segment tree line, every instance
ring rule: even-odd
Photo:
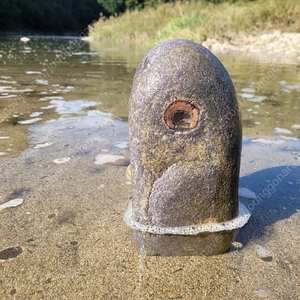
[[[105,8],[96,0],[0,0],[0,31],[5,32],[35,32],[61,34],[67,32],[81,32],[90,23],[94,20],[98,20],[100,12],[109,15]]]
[[[147,6],[154,7],[160,4],[165,3],[171,2],[175,2],[177,1],[175,0],[98,0],[98,1],[105,9],[109,14],[110,15],[118,15],[126,11],[127,10],[136,10],[136,9],[140,10],[146,7]],[[232,3],[240,1],[238,2],[256,1],[254,0],[202,0],[202,2],[207,2],[215,4],[219,4],[225,2],[227,2]],[[196,0],[182,0],[180,1],[198,1]],[[177,0],[178,3],[180,0]]]

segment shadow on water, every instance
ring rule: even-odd
[[[278,222],[289,218],[296,213],[300,211],[300,167],[296,166],[282,166],[265,169],[240,178],[240,186],[249,186],[253,192],[255,192],[257,199],[242,199],[242,203],[251,211],[251,217],[247,225],[243,228],[241,230],[236,240],[245,246],[252,240],[256,240],[263,237],[267,231],[272,234],[273,229],[268,227]]]

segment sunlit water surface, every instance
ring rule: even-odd
[[[0,296],[5,299],[102,299],[296,299],[299,295],[299,280],[300,180],[300,66],[287,57],[269,60],[234,54],[218,54],[219,58],[227,69],[236,87],[243,119],[243,149],[240,186],[240,199],[251,211],[252,217],[233,244],[230,253],[216,257],[165,258],[140,256],[132,247],[130,230],[123,224],[122,217],[131,193],[131,184],[124,174],[130,158],[128,146],[128,100],[135,69],[148,49],[117,45],[89,44],[74,38],[34,37],[27,43],[21,42],[19,37],[0,37],[0,159],[1,179],[0,202],[0,268]]]

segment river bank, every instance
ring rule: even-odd
[[[279,31],[275,31],[273,32],[256,35],[236,35],[231,37],[215,38],[208,38],[207,40],[203,41],[202,45],[210,49],[211,51],[216,53],[221,52],[228,52],[235,51],[241,52],[266,56],[271,56],[276,57],[284,55],[288,58],[297,59],[300,63],[300,33],[282,33]]]
[[[244,34],[221,37],[214,37],[208,38],[204,41],[201,44],[217,55],[221,53],[238,53],[239,55],[254,56],[259,59],[260,57],[265,61],[276,61],[279,57],[287,63],[300,64],[300,33],[281,33],[280,30],[266,33],[253,35],[246,35]],[[99,41],[92,36],[82,38],[85,42],[95,43]]]
[[[107,17],[101,16],[98,21],[94,24],[90,31],[90,35],[96,40],[101,41],[142,44],[152,46],[160,41],[179,37],[193,40],[200,43],[210,38],[231,37],[237,35],[260,35],[266,33],[277,31],[284,32],[299,32],[300,28],[300,22],[299,17],[300,5],[299,1],[295,0],[282,1],[278,0],[258,0],[245,2],[213,4],[205,1],[194,2],[192,1],[169,3],[162,4],[156,7],[148,7],[143,10],[126,11],[123,15]]]
[[[298,18],[300,10],[300,2],[295,0],[281,1],[277,0],[273,1],[269,0],[265,1],[259,0],[256,1],[214,4],[204,1],[167,3],[160,5],[155,8],[149,7],[141,11],[128,11],[117,17],[106,18],[102,16],[90,29],[89,38],[96,42],[111,42],[121,44],[136,44],[151,47],[162,41],[175,38],[183,38],[192,40],[201,44],[215,52],[240,51],[254,53],[289,55],[296,58],[300,56],[300,19]]]

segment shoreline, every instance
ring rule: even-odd
[[[230,53],[250,57],[254,57],[257,59],[261,59],[267,62],[271,62],[278,61],[279,58],[289,64],[300,64],[300,33],[290,32],[292,33],[284,33],[277,31],[270,31],[254,35],[238,34],[230,36],[216,37],[210,37],[199,43],[199,41],[195,41],[208,49],[216,55],[228,54]],[[88,36],[81,39],[84,41],[93,44],[104,43],[108,42],[95,39],[93,36]],[[133,45],[137,46],[137,43],[114,42],[114,44],[128,46]],[[150,49],[156,45],[147,47]],[[185,37],[177,37],[181,39]]]
[[[243,34],[237,35],[231,37],[215,38],[209,38],[201,43],[202,45],[210,50],[215,53],[222,53],[235,52],[246,53],[250,55],[260,55],[270,57],[281,57],[284,55],[300,63],[300,33],[282,33],[278,31],[274,31],[272,32],[268,32],[256,35],[247,35]]]
[[[262,58],[268,61],[276,60],[284,55],[286,60],[288,60],[292,63],[300,64],[300,33],[294,32],[281,32],[277,30],[272,31],[268,31],[258,34],[248,35],[244,33],[213,37],[209,37],[205,40],[201,42],[194,40],[195,41],[208,49],[215,54],[221,54],[232,53],[241,54],[247,56],[254,56],[257,58]],[[93,36],[89,35],[81,38],[82,41],[94,44],[101,43],[109,43],[105,40],[102,41],[97,39]],[[114,41],[113,43],[117,45],[139,45],[135,42],[118,42]],[[58,37],[63,38],[70,37],[73,35],[52,35],[48,34],[44,37]],[[37,33],[31,33],[22,35],[26,36],[38,37],[42,35]],[[8,36],[23,36],[19,33],[9,33]],[[6,34],[0,33],[0,37],[8,35]],[[183,36],[179,36],[175,38],[186,38]],[[148,47],[150,49],[158,43],[154,45]],[[166,39],[159,42],[162,42],[169,39]]]

